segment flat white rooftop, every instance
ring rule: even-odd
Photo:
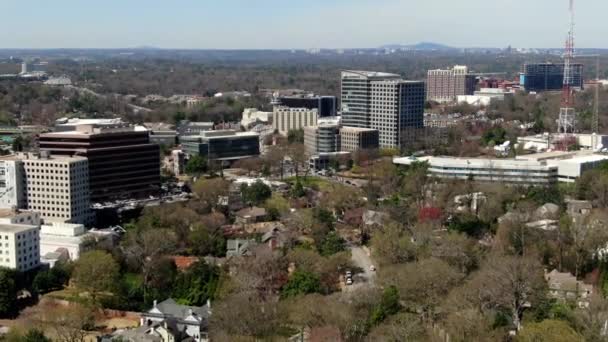
[[[0,224],[0,233],[19,233],[28,231],[34,229],[38,229],[38,227],[36,226],[29,225],[9,224]]]

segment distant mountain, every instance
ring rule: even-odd
[[[387,49],[408,50],[431,51],[447,51],[456,50],[457,48],[452,47],[445,45],[437,43],[429,42],[422,42],[412,45],[402,45],[398,44],[386,45],[379,47],[382,49]]]

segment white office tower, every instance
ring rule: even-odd
[[[24,208],[26,205],[26,200],[23,185],[25,181],[24,177],[22,161],[17,159],[9,160],[4,159],[0,161],[0,208]]]

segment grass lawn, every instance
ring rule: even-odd
[[[305,177],[301,176],[299,179],[301,183],[304,187],[309,187],[316,188],[322,191],[332,190],[334,185],[333,183],[322,178],[313,176],[309,176]],[[294,185],[296,181],[296,177],[285,178],[285,182],[290,183],[288,184]]]

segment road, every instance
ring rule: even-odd
[[[375,286],[376,278],[376,272],[371,271],[370,267],[374,264],[371,258],[367,253],[366,249],[361,247],[355,246],[350,248],[351,252],[353,265],[358,268],[360,268],[362,273],[358,273],[354,272],[353,278],[354,284],[345,288],[345,292],[350,292],[355,291],[359,289],[366,288],[370,288]]]

